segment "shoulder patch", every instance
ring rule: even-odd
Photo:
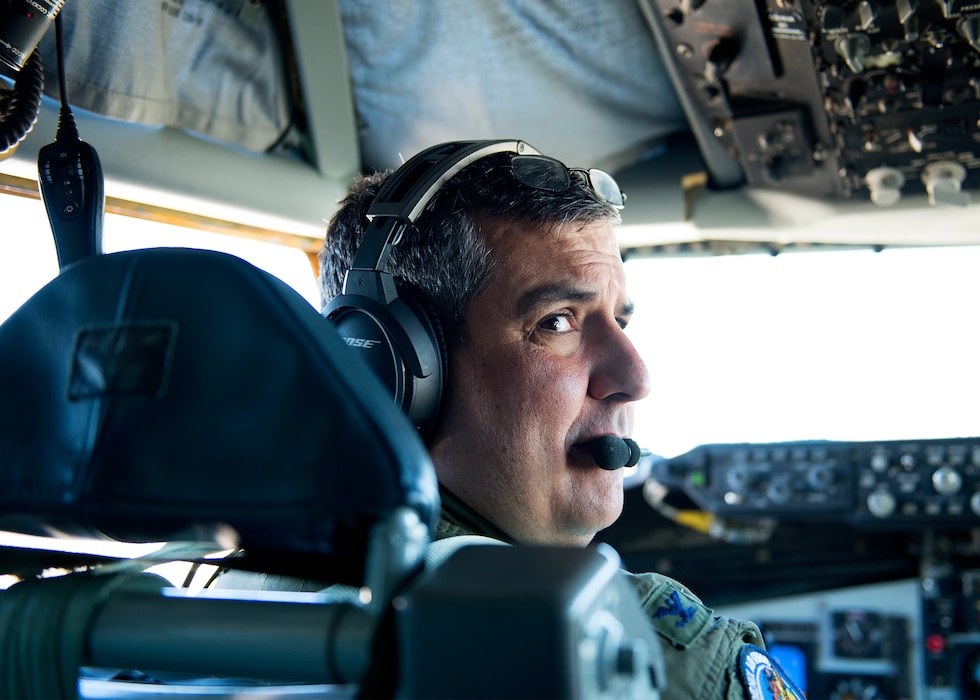
[[[766,651],[754,645],[746,645],[739,654],[739,669],[742,680],[749,697],[753,700],[805,700],[805,696]]]
[[[696,615],[697,609],[694,605],[687,605],[682,601],[678,590],[672,590],[665,601],[652,613],[653,617],[657,619],[664,618],[676,618],[675,626],[679,628],[684,627],[692,621]]]
[[[644,607],[647,611],[654,629],[674,644],[683,647],[691,645],[713,618],[712,612],[697,600],[671,585],[662,583],[653,589],[648,599],[644,601]]]

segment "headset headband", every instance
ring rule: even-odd
[[[414,156],[394,172],[384,183],[368,212],[370,223],[352,264],[352,270],[383,270],[392,248],[400,239],[405,229],[416,221],[440,187],[469,164],[495,153],[508,152],[519,154],[540,154],[533,147],[519,140],[493,140],[451,142],[429,148]],[[345,281],[344,293],[348,293]]]

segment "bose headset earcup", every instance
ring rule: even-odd
[[[448,364],[442,325],[427,299],[417,290],[397,281],[398,297],[386,304],[381,304],[368,297],[352,294],[341,295],[330,303],[325,311],[346,343],[356,349],[391,393],[395,400],[424,437],[429,435],[436,423]]]
[[[370,222],[345,278],[343,292],[329,303],[323,312],[335,325],[347,344],[358,351],[374,372],[391,391],[396,402],[427,438],[438,418],[448,363],[442,326],[438,317],[425,295],[398,282],[385,269],[391,251],[405,235],[411,235],[414,224],[443,184],[469,164],[496,153],[539,154],[536,150],[518,140],[446,142],[425,150],[411,158],[387,178],[367,213]]]

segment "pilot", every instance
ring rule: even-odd
[[[440,187],[416,222],[393,248],[387,267],[440,320],[448,362],[447,378],[438,420],[425,437],[440,484],[443,511],[435,538],[480,535],[508,543],[585,547],[620,516],[623,505],[622,471],[600,468],[588,444],[603,435],[627,438],[632,430],[633,404],[650,393],[651,376],[626,332],[633,310],[615,230],[624,198],[612,177],[600,171],[571,170],[554,158],[498,153],[475,160]],[[766,654],[759,629],[753,623],[717,616],[681,584],[657,573],[627,574],[662,642],[667,678],[665,697],[744,698],[761,689],[772,697],[772,687],[793,688]],[[374,173],[358,179],[329,225],[320,259],[321,295],[325,305],[342,292],[343,282],[369,222],[367,212],[388,174]]]

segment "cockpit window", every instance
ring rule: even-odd
[[[315,307],[319,309],[319,297],[312,265],[304,252],[288,246],[186,228],[179,226],[106,213],[103,240],[105,252],[161,246],[174,246],[211,249],[233,254],[275,275],[293,287]],[[54,241],[43,205],[37,200],[9,195],[0,195],[0,200],[5,222],[0,244],[0,321],[6,318],[35,292],[59,273]]]
[[[974,301],[980,297],[980,247],[951,247],[817,252],[685,258],[636,259],[626,263],[631,295],[638,304],[628,331],[648,365],[654,382],[650,397],[637,404],[636,441],[660,456],[674,456],[700,444],[822,439],[848,441],[967,436],[977,434],[976,402],[980,392],[980,364],[975,360],[980,334],[975,321]]]

